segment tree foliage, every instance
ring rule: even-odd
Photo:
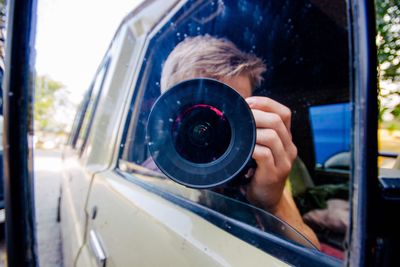
[[[49,129],[52,125],[53,117],[56,108],[55,104],[56,100],[56,92],[63,88],[65,86],[59,82],[53,80],[46,76],[37,76],[36,80],[35,99],[34,110],[35,128],[40,131],[50,130]]]
[[[400,76],[400,0],[376,0],[376,13],[377,35],[377,46],[378,50],[379,72],[380,87],[381,108],[380,115],[386,112],[390,112],[396,119],[400,118],[400,100],[399,102],[400,94],[399,90]],[[392,89],[383,90],[382,86],[383,82],[398,84]],[[385,106],[385,105],[383,100],[387,100],[386,103],[390,103],[391,107]]]
[[[376,10],[377,32],[378,58],[380,66],[380,79],[391,81],[400,81],[400,9],[400,0],[377,0],[376,5]]]

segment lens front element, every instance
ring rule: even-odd
[[[231,138],[231,131],[229,122],[220,110],[210,105],[202,104],[197,104],[188,108],[184,109],[182,113],[176,118],[172,131],[173,140],[175,148],[180,155],[187,160],[196,163],[209,163],[216,160],[224,154],[230,144]]]

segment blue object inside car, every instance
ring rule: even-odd
[[[313,106],[309,108],[314,143],[315,159],[317,165],[323,165],[328,159],[337,154],[342,152],[346,152],[350,150],[351,109],[350,103],[341,103],[339,104],[324,105],[318,106]]]

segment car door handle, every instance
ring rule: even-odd
[[[97,264],[101,267],[105,267],[106,265],[106,260],[107,258],[104,250],[102,247],[98,237],[95,231],[94,230],[90,230],[89,237],[89,245],[96,259]]]

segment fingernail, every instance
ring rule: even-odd
[[[252,106],[255,102],[255,100],[251,98],[246,98],[245,100],[249,106]]]

